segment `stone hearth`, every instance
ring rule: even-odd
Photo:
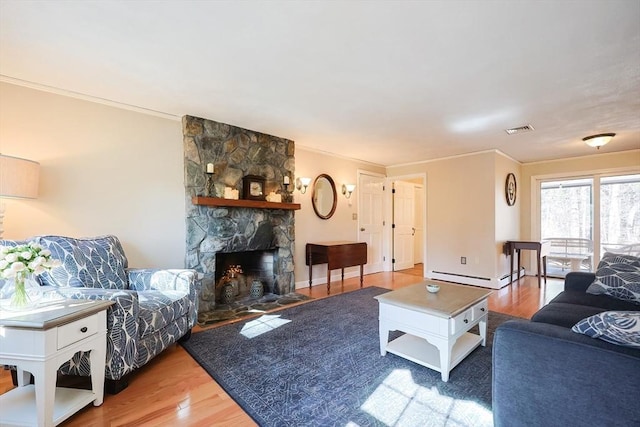
[[[213,183],[217,195],[223,195],[225,186],[237,189],[242,195],[242,178],[247,175],[257,175],[266,178],[265,189],[267,194],[272,191],[282,192],[283,176],[294,177],[294,142],[289,140],[256,132],[201,118],[186,116],[182,119],[185,162],[185,192],[187,212],[186,225],[186,267],[198,271],[201,282],[199,301],[199,314],[223,307],[216,307],[216,256],[221,253],[268,250],[273,251],[273,283],[270,289],[274,295],[286,295],[294,292],[295,286],[293,262],[294,244],[294,212],[289,210],[204,206],[192,205],[191,197],[205,195],[206,175],[206,163],[214,163]]]

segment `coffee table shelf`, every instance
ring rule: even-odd
[[[387,352],[397,355],[413,362],[437,371],[441,372],[440,353],[437,347],[427,342],[427,340],[410,334],[405,334],[388,343],[386,347]],[[481,336],[470,333],[466,333],[458,338],[452,349],[450,370],[456,366],[480,344],[482,340]]]

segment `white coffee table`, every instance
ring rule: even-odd
[[[477,347],[486,345],[486,336],[488,309],[488,297],[492,291],[468,286],[436,282],[425,282],[376,296],[379,303],[379,321],[380,349],[382,357],[389,352],[440,372],[442,380],[448,382],[449,372]],[[436,283],[441,286],[439,293],[429,293],[426,289],[426,283]],[[389,332],[395,330],[406,332],[400,337],[388,343]],[[479,335],[468,332],[474,325],[479,325]]]

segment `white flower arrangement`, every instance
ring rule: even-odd
[[[23,275],[34,274],[38,275],[60,265],[60,261],[51,258],[51,252],[38,243],[30,242],[29,244],[12,247],[4,246],[0,247],[0,277],[7,279],[14,278],[19,275]]]
[[[0,247],[0,278],[9,279],[13,279],[15,283],[15,290],[10,302],[10,307],[17,308],[28,306],[30,302],[28,294],[25,288],[25,282],[27,277],[33,274],[38,275],[62,264],[59,260],[51,258],[51,252],[35,242],[31,242],[25,245],[20,245],[13,247],[4,246]]]

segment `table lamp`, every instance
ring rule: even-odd
[[[6,198],[13,198],[36,199],[38,194],[39,172],[39,163],[34,161],[0,154],[0,240],[3,235],[3,223],[5,211],[4,205],[1,199]]]

